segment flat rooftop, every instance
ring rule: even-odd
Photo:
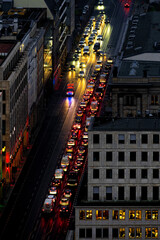
[[[0,40],[0,66],[2,64],[5,59],[14,47],[15,45],[15,43],[7,42],[2,42],[4,41],[1,42]]]
[[[160,119],[156,118],[118,118],[108,119],[101,117],[103,118],[95,118],[92,124],[90,125],[89,130],[90,131],[148,131],[146,132],[151,131],[155,132],[160,131]]]

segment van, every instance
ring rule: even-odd
[[[56,169],[55,172],[55,179],[63,179],[63,175],[64,175],[63,169]]]
[[[53,212],[54,203],[53,203],[52,199],[46,198],[43,205],[42,210],[43,213],[48,213],[48,214]]]
[[[83,55],[89,55],[90,51],[89,50],[89,46],[85,46],[83,49]]]
[[[94,45],[94,48],[93,49],[95,52],[100,49],[100,42],[96,42]]]

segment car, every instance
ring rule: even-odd
[[[97,34],[93,33],[89,36],[93,38],[93,41],[95,39],[96,35]]]
[[[97,78],[96,74],[92,74],[91,77],[93,80],[96,80]]]
[[[85,5],[84,8],[85,9],[88,11],[89,9],[89,5]]]
[[[67,96],[74,96],[74,84],[67,84],[67,88],[66,93]]]
[[[88,84],[86,88],[86,94],[92,96],[93,94],[94,89],[93,85]]]
[[[78,116],[82,117],[83,115],[83,111],[79,110],[77,112],[77,116]]]
[[[75,164],[72,169],[72,171],[76,172],[77,174],[80,170],[79,166],[76,165],[76,164]]]
[[[105,21],[106,24],[109,24],[110,22],[109,18],[106,18]]]
[[[98,3],[99,6],[102,6],[103,4],[103,0],[99,0]]]
[[[78,134],[74,132],[72,132],[71,135],[72,138],[76,140],[78,136]]]
[[[94,42],[94,38],[93,37],[89,37],[88,41],[88,45],[91,46]]]
[[[63,206],[68,206],[69,204],[69,198],[62,196],[60,200],[60,205]]]
[[[76,116],[75,121],[77,123],[81,123],[82,121],[82,117],[80,116]]]
[[[95,30],[99,30],[100,28],[100,24],[98,22],[95,26]]]
[[[100,72],[101,71],[101,67],[98,63],[96,66],[95,64],[95,73]]]
[[[48,195],[47,196],[48,199],[52,199],[52,202],[55,203],[56,201],[57,196],[55,195],[50,194]]]
[[[66,153],[66,154],[71,161],[73,158],[73,157],[72,153]]]
[[[80,40],[79,45],[80,48],[83,48],[85,45],[85,41],[84,40]]]
[[[100,83],[106,83],[107,76],[108,75],[104,73],[100,75]]]
[[[83,101],[83,102],[80,103],[80,107],[82,111],[85,111],[87,106],[87,103]]]
[[[66,151],[66,152],[70,152],[73,153],[73,149],[74,151],[73,146],[67,146]]]
[[[58,167],[55,171],[54,177],[56,178],[54,179],[63,179],[64,174],[63,169],[59,168]]]
[[[90,95],[88,94],[84,94],[83,97],[83,101],[87,103],[88,104],[90,99]]]
[[[66,217],[67,216],[68,218],[69,210],[69,206],[62,206],[64,205],[60,206],[60,216],[62,217]]]
[[[87,139],[88,141],[88,132],[84,132],[83,135],[83,139]]]
[[[84,158],[85,156],[81,154],[78,154],[77,157],[77,159],[75,160],[84,161]]]
[[[66,188],[63,193],[63,195],[64,197],[69,199],[70,197],[71,199],[72,193],[71,189],[67,188]]]
[[[80,70],[82,71],[79,71],[78,77],[83,78],[85,74],[84,75],[84,71]]]
[[[70,65],[69,67],[69,71],[75,71],[75,66],[74,65]]]
[[[102,82],[98,84],[100,85],[97,87],[102,87],[104,90],[106,86],[106,84]]]
[[[86,146],[84,147],[88,146],[88,139],[83,139],[82,144],[82,146]]]
[[[78,153],[84,154],[86,150],[85,149],[83,146],[80,146],[78,149]]]
[[[54,205],[54,201],[53,203],[52,199],[46,198],[43,205],[42,209],[42,213],[44,213],[49,214],[53,212]]]
[[[49,194],[52,195],[57,195],[57,188],[55,187],[50,187],[49,190]]]
[[[112,64],[113,62],[113,60],[110,56],[107,60],[107,63]]]
[[[85,30],[86,32],[90,33],[91,29],[90,31],[90,27],[86,27]]]
[[[64,154],[62,157],[61,161],[61,165],[65,165],[68,166],[69,164],[69,158],[67,154]]]
[[[83,34],[84,38],[85,38],[89,35],[88,31],[85,31]]]
[[[61,164],[61,168],[62,168],[64,172],[67,172],[68,168],[68,166],[64,164]]]
[[[103,40],[103,36],[102,35],[98,35],[97,38],[98,41],[102,41]]]
[[[76,162],[75,160],[75,164],[79,167],[82,167],[83,163],[83,161],[78,160]]]
[[[77,129],[81,129],[81,123],[79,123],[75,122],[73,126],[73,127]]]
[[[68,140],[67,145],[70,146],[68,145],[72,146],[75,146],[75,140],[71,138],[71,139]]]
[[[90,20],[94,22],[95,20],[95,16],[91,16],[90,19]]]
[[[86,67],[86,66],[85,62],[80,62],[80,67],[81,69],[85,69]]]
[[[51,181],[51,186],[53,187],[57,187],[57,188],[61,186],[61,180],[59,179],[53,179],[52,183]]]
[[[81,52],[81,50],[78,46],[75,50],[75,53],[80,54]]]
[[[76,61],[78,61],[79,60],[79,56],[76,52],[73,56],[73,60]]]
[[[93,32],[96,36],[98,33],[96,29],[94,29]]]
[[[82,14],[85,15],[86,15],[87,11],[86,9],[83,9]]]
[[[92,113],[97,112],[98,108],[98,101],[92,101],[90,106],[91,112]]]
[[[97,65],[100,65],[102,68],[103,62],[101,60],[97,60]]]
[[[125,8],[129,8],[130,6],[130,5],[127,1],[124,5]]]
[[[94,52],[98,51],[100,48],[100,42],[97,42],[95,43],[93,48]]]

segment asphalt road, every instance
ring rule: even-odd
[[[4,240],[15,239],[13,240],[40,239],[47,239],[51,225],[53,228],[53,219],[49,219],[47,222],[47,226],[41,218],[41,208],[44,200],[47,193],[49,184],[54,174],[54,171],[63,154],[66,144],[79,102],[85,90],[86,84],[86,80],[77,79],[78,70],[74,75],[67,74],[65,78],[62,81],[59,89],[55,91],[50,100],[45,120],[35,143],[13,191],[3,215],[0,220],[0,239]],[[109,25],[104,27],[104,43],[102,47],[104,51],[107,51],[108,55],[112,56],[119,40],[119,37],[128,15],[126,14],[122,3],[115,0],[108,2],[104,0],[106,13],[109,17],[111,22]],[[65,92],[67,82],[75,82],[76,92],[74,98],[71,100],[65,97]],[[89,78],[95,64],[95,59],[91,58],[88,63],[88,66],[86,70],[86,79]],[[59,224],[59,232],[62,228],[62,225],[65,225],[65,220]],[[95,9],[95,14],[97,14],[99,10]],[[112,48],[107,46],[112,43]]]

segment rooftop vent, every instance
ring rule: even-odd
[[[139,63],[136,61],[135,61],[131,63],[130,68],[139,68]]]
[[[130,76],[135,76],[136,74],[136,69],[132,68],[129,73]]]

